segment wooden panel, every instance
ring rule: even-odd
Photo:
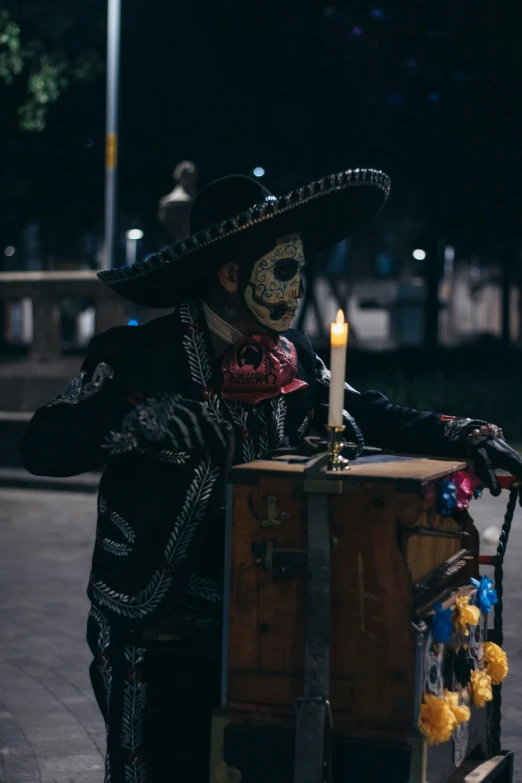
[[[356,492],[329,496],[330,529],[334,545],[331,558],[332,625],[330,698],[334,712],[335,732],[347,737],[404,737],[411,728],[414,712],[416,636],[412,624],[412,574],[416,578],[464,547],[478,557],[478,534],[467,512],[460,514],[458,522],[439,516],[434,507],[434,493],[414,492],[397,492],[392,479],[378,481],[359,480]],[[228,707],[238,711],[246,725],[294,725],[293,701],[302,693],[306,619],[306,567],[299,570],[288,580],[256,563],[252,545],[273,542],[274,549],[307,550],[306,495],[299,489],[303,466],[271,463],[252,463],[252,483],[233,485],[233,508]],[[393,463],[397,472],[412,464],[422,480],[440,470],[443,476],[464,466],[462,462],[418,459],[411,463]],[[280,526],[269,528],[262,525],[267,518],[267,496],[275,495],[277,511],[286,515]],[[437,531],[467,531],[469,537],[457,539],[416,535],[418,525]],[[479,567],[474,561],[462,576],[466,583]]]
[[[417,481],[424,483],[453,473],[465,469],[468,463],[461,460],[431,459],[419,457],[410,457],[407,461],[362,463],[352,462],[350,470],[344,474],[334,473],[326,473],[327,477],[337,481],[343,474],[346,478],[367,479],[388,479]],[[287,463],[280,461],[259,460],[251,463],[235,466],[231,471],[231,481],[234,482],[234,477],[244,472],[249,472],[284,474],[295,476],[304,474],[306,467],[306,463]]]
[[[304,664],[306,572],[287,580],[279,577],[272,571],[266,571],[254,561],[252,544],[275,540],[277,548],[306,550],[305,504],[294,497],[293,482],[281,477],[260,477],[257,485],[234,487],[232,578],[230,620],[231,632],[229,654],[230,668],[286,672],[301,672]],[[290,516],[279,528],[267,529],[261,525],[267,516],[267,498],[275,494],[277,510]]]

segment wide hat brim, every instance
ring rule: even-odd
[[[169,247],[132,266],[99,272],[98,277],[126,300],[152,308],[170,308],[197,294],[203,276],[214,273],[226,260],[261,257],[272,248],[277,238],[296,233],[302,234],[307,262],[312,263],[314,256],[348,237],[378,212],[386,201],[390,191],[390,179],[384,172],[369,169],[355,169],[328,176],[279,197],[272,197],[238,214],[196,233],[184,241]]]

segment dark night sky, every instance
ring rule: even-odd
[[[518,85],[520,57],[504,20],[494,16],[489,4],[415,1],[379,2],[252,2],[196,0],[182,3],[159,0],[123,0],[120,151],[120,194],[122,211],[129,220],[153,226],[158,198],[172,188],[171,171],[176,162],[187,157],[199,164],[202,182],[233,172],[247,172],[259,164],[267,170],[266,186],[283,190],[314,177],[352,166],[382,167],[392,175],[396,209],[414,209],[408,193],[418,193],[424,212],[470,236],[513,231],[518,207],[518,180],[520,124],[517,107],[512,100]],[[64,241],[83,230],[101,226],[103,212],[105,85],[102,76],[94,86],[73,86],[50,111],[47,130],[36,135],[15,130],[16,87],[1,92],[6,119],[0,132],[4,161],[2,240],[7,244],[27,219],[41,219],[61,229]],[[104,0],[91,0],[91,13],[105,16]]]

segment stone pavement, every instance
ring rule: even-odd
[[[90,654],[84,638],[88,603],[85,595],[95,524],[95,497],[88,493],[21,488],[0,488],[0,783],[103,783],[104,728],[90,686],[88,675]],[[510,672],[503,693],[503,746],[516,752],[515,782],[522,781],[522,585],[519,565],[522,561],[522,509],[518,509],[509,543],[505,573],[505,645],[510,661]],[[473,503],[471,511],[481,532],[492,524],[500,525],[507,495],[495,500],[485,493],[484,498]],[[493,553],[495,547],[482,545],[483,554]]]
[[[95,498],[92,494],[15,489],[0,489],[0,700],[0,780],[5,783],[103,783],[104,726],[90,688],[88,673],[90,654],[84,638],[88,602],[85,595],[95,523]]]

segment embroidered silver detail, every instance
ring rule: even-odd
[[[105,443],[101,445],[101,449],[105,449],[113,456],[125,453],[129,453],[138,450],[138,441],[137,434],[133,427],[132,419],[128,419],[124,418],[121,431],[110,431],[105,438]]]
[[[195,328],[189,329],[189,333],[184,336],[183,342],[188,358],[191,377],[194,382],[200,385],[206,390],[204,396],[204,403],[211,415],[220,422],[223,418],[221,397],[217,395],[211,390],[207,389],[212,375],[210,362],[203,335],[196,327],[196,323],[199,312],[197,300],[190,300],[179,307],[180,321]]]
[[[98,667],[105,687],[107,716],[109,716],[111,693],[112,679],[112,669],[108,652],[110,644],[110,627],[108,619],[95,607],[91,605],[89,614],[97,624],[99,628],[98,645],[103,663],[104,664]],[[105,760],[105,776],[104,783],[111,783],[110,758],[107,749]],[[108,741],[108,723],[107,721],[106,734],[106,738]]]
[[[212,490],[219,474],[219,468],[202,460],[195,471],[195,475],[187,491],[183,505],[176,519],[164,553],[166,567],[156,569],[149,583],[136,595],[128,595],[114,590],[103,581],[93,582],[92,591],[98,603],[123,616],[130,618],[143,617],[156,609],[168,591],[172,581],[169,567],[180,562],[186,558],[190,542],[198,525],[205,518]]]
[[[189,364],[192,380],[204,387],[208,386],[211,376],[211,370],[209,358],[205,347],[203,333],[192,327],[183,338],[183,343],[188,356]],[[191,326],[195,324],[199,311],[194,299],[181,305],[180,310],[180,317],[182,322]]]
[[[177,464],[175,465],[185,464],[189,460],[190,456],[187,452],[174,452],[166,449],[162,450],[155,455],[159,461],[168,464]]]
[[[253,412],[255,416],[259,419],[264,426],[262,433],[259,439],[259,447],[257,451],[257,458],[262,458],[269,450],[269,424],[267,420],[267,412],[265,407],[262,404],[254,407]]]
[[[310,422],[313,416],[313,411],[310,411],[305,417],[298,429],[298,434],[300,439],[303,438],[309,428]]]
[[[123,519],[118,513],[111,509],[110,508],[109,518],[113,524],[117,527],[127,540],[132,543],[135,541],[135,534],[130,524]],[[99,514],[106,514],[109,510],[109,506],[103,497],[99,496],[98,501]]]
[[[273,417],[273,448],[278,448],[283,443],[285,425],[287,410],[287,405],[283,395],[278,395],[280,396],[271,399],[270,401]]]
[[[324,362],[320,357],[316,355],[316,380],[324,386],[329,387],[331,380],[331,372],[326,366]],[[359,394],[355,389],[345,382],[344,385],[344,390],[349,391]]]
[[[258,223],[269,220],[294,208],[297,202],[308,203],[325,195],[341,189],[365,186],[369,183],[384,192],[384,202],[392,189],[389,177],[381,171],[370,169],[356,169],[343,172],[337,175],[331,175],[311,183],[303,188],[303,198],[300,197],[300,190],[289,192],[280,197],[272,197],[267,201],[254,205],[248,210],[213,226],[207,227],[186,241],[170,247],[168,251],[169,256],[177,262],[184,255],[188,255],[203,247],[213,244],[229,236],[244,230]],[[166,261],[164,255],[160,252],[130,267],[114,269],[98,273],[98,277],[105,283],[112,284],[143,277],[152,272]]]
[[[111,539],[107,538],[103,538],[100,544],[104,551],[115,556],[126,556],[132,552],[132,548],[124,543],[120,543],[116,542]],[[98,530],[97,532],[97,538],[99,535]]]
[[[193,574],[190,578],[186,586],[183,591],[184,595],[188,595],[200,598],[208,602],[219,603],[223,601],[223,583],[216,581],[199,577]]]
[[[258,455],[255,442],[250,433],[247,427],[248,412],[239,401],[233,400],[224,400],[226,407],[230,413],[234,423],[241,427],[243,432],[242,445],[243,459],[247,463],[255,460]]]
[[[125,657],[130,665],[124,693],[121,735],[121,746],[130,752],[125,767],[125,783],[146,783],[147,778],[146,771],[146,763],[141,760],[138,752],[144,741],[144,715],[146,699],[147,684],[141,680],[141,671],[138,665],[144,662],[145,649],[136,647],[125,647]]]
[[[90,380],[86,380],[88,373],[84,371],[70,381],[62,391],[48,403],[47,408],[61,403],[76,404],[89,397],[97,393],[101,388],[105,381],[114,377],[114,369],[107,364],[103,362],[96,366]]]

